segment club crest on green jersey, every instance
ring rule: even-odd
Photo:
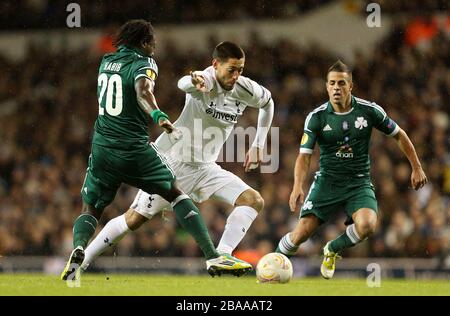
[[[362,130],[363,128],[368,126],[367,119],[366,121],[364,117],[357,117],[357,120],[355,122],[355,128]]]
[[[342,126],[343,130],[348,130],[349,129],[349,125],[347,121],[343,121]]]

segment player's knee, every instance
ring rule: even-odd
[[[299,245],[304,242],[309,238],[312,233],[313,232],[309,230],[304,228],[304,227],[301,228],[297,226],[291,233],[290,236],[291,240],[295,245]]]
[[[82,214],[88,214],[94,217],[98,220],[100,220],[103,210],[104,209],[97,209],[94,207],[84,202],[83,203],[81,213]]]
[[[257,212],[261,212],[263,210],[264,206],[264,200],[260,194],[260,193],[256,191],[252,191],[252,192],[249,199],[249,206],[256,210]]]
[[[147,218],[138,213],[132,209],[130,209],[125,213],[125,217],[126,223],[129,229],[133,231],[137,230],[140,226],[148,220]]]
[[[376,229],[376,221],[364,220],[356,223],[355,222],[356,230],[360,236],[361,239],[365,239],[365,238],[369,237],[375,233]]]

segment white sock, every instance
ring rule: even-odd
[[[257,217],[258,213],[254,208],[247,206],[237,206],[231,213],[228,217],[226,225],[221,239],[217,249],[218,253],[224,253],[231,254],[243,238],[254,220]]]
[[[289,257],[295,255],[299,247],[299,246],[294,244],[291,239],[290,237],[290,233],[288,233],[280,239],[278,246],[278,250],[282,253]]]
[[[346,227],[346,233],[350,240],[355,244],[356,244],[362,241],[359,235],[356,230],[355,224],[353,224]]]
[[[88,246],[85,250],[85,258],[81,267],[84,270],[86,270],[91,262],[98,256],[102,253],[109,247],[114,245],[122,239],[130,230],[126,224],[125,215],[121,215],[109,221],[103,229],[99,233],[95,238]]]

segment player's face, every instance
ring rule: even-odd
[[[351,94],[352,88],[352,83],[348,73],[342,72],[329,72],[328,75],[326,86],[330,101],[335,104],[340,105],[345,105],[349,99]]]
[[[229,91],[233,89],[234,85],[243,71],[245,62],[245,58],[238,59],[234,58],[230,58],[225,62],[221,62],[215,59],[213,61],[213,66],[216,72],[216,78],[222,87],[224,89]]]
[[[156,48],[156,42],[154,38],[149,42],[145,43],[142,44],[144,50],[148,56],[153,56]]]

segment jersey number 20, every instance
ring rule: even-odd
[[[110,78],[104,73],[98,77],[98,86],[102,86],[101,87],[100,95],[98,100],[99,104],[99,115],[104,115],[104,109],[100,105],[106,89],[106,97],[105,108],[107,113],[112,116],[118,116],[122,111],[123,106],[122,91],[122,81],[120,75],[114,73]],[[113,107],[113,94],[115,88],[115,101]]]

